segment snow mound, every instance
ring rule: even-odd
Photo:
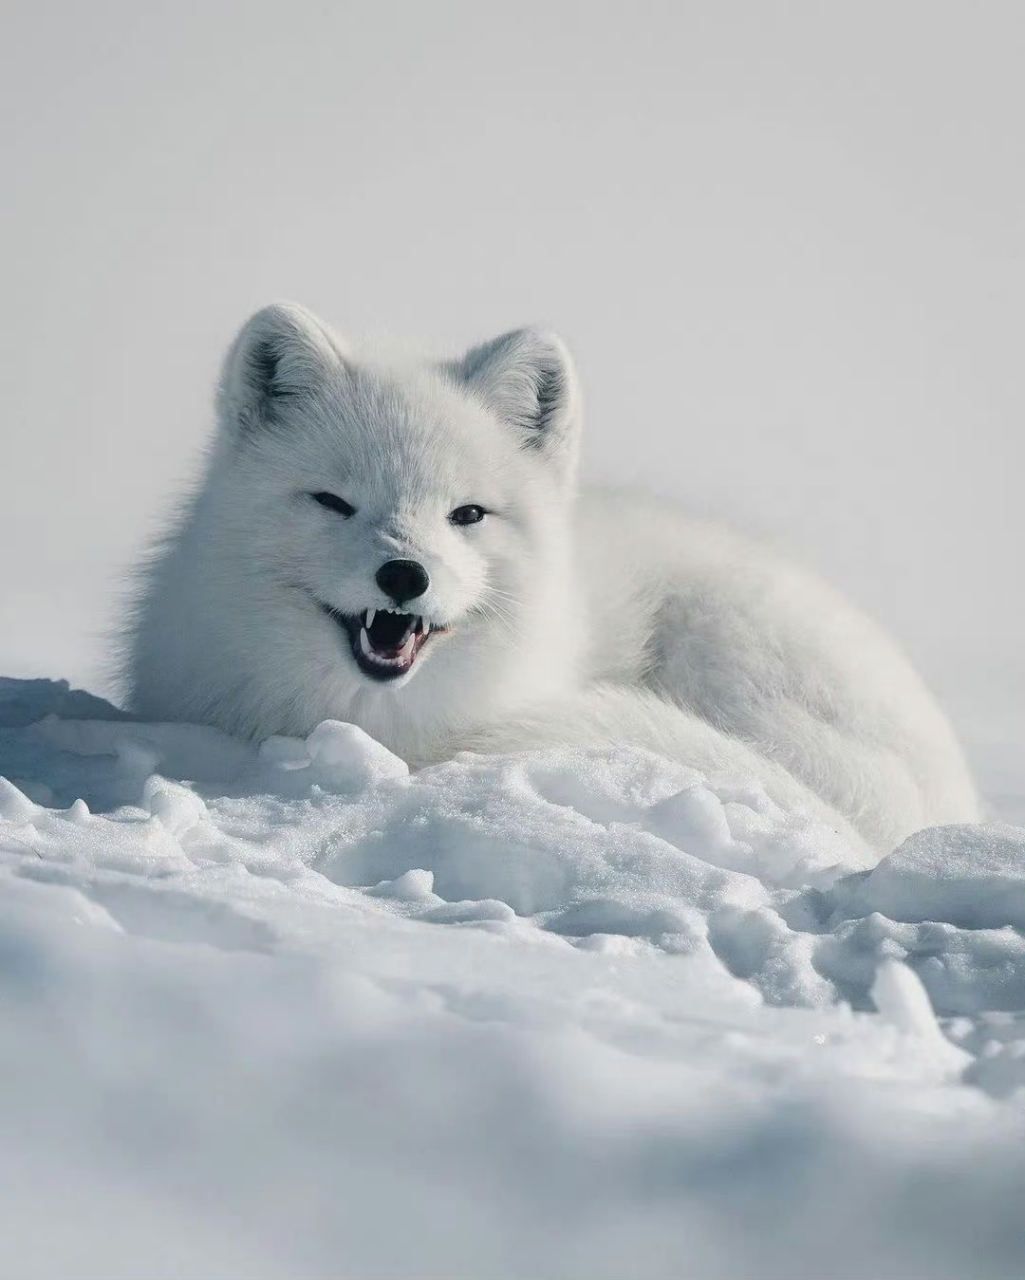
[[[1008,925],[1025,931],[1025,829],[1002,824],[975,827],[949,826],[924,830],[908,838],[868,876],[859,894],[866,908],[903,921],[940,920],[968,929],[998,929]]]
[[[156,1256],[165,1274],[729,1276],[1020,1275],[1025,1263],[1019,1212],[1025,1181],[1025,831],[1003,825],[921,831],[879,864],[809,815],[783,811],[745,778],[708,776],[641,751],[564,749],[511,757],[464,756],[417,774],[354,726],[325,722],[305,742],[277,737],[256,748],[202,727],[135,723],[101,701],[48,682],[0,681],[0,1005],[4,1007],[0,1251],[6,1272],[130,1275]],[[58,1196],[63,1230],[48,1230]]]

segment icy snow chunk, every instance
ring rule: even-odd
[[[76,824],[81,825],[87,823],[91,816],[88,806],[83,799],[77,798],[66,811],[65,816],[67,820]]]
[[[882,860],[860,886],[855,899],[868,911],[877,911],[891,919],[908,922],[941,921],[972,930],[1009,926],[1025,930],[1025,829],[1003,824],[955,825],[923,829],[906,839],[895,852]]]
[[[38,807],[20,790],[6,778],[0,776],[0,818],[16,825],[31,824]]]
[[[392,880],[384,880],[366,891],[368,895],[408,902],[439,902],[443,900],[433,892],[434,876],[433,871],[422,869],[412,869]]]
[[[708,921],[708,940],[717,957],[735,977],[753,982],[770,1004],[792,1004],[825,1005],[832,1002],[834,994],[831,984],[817,973],[810,961],[813,941],[810,937],[793,932],[775,911],[757,907],[748,909],[726,905],[710,914]]]
[[[939,1029],[928,995],[920,980],[908,967],[895,960],[888,960],[879,966],[871,991],[872,997],[880,1014],[900,1030],[921,1035],[936,1035]]]
[[[399,779],[409,776],[408,766],[402,760],[355,725],[331,720],[320,723],[306,739],[306,748],[320,779],[329,785],[349,789],[361,789],[386,780]]]
[[[880,1015],[902,1033],[918,1037],[929,1046],[929,1051],[935,1059],[948,1065],[951,1070],[964,1069],[971,1061],[971,1055],[949,1041],[941,1030],[925,987],[913,970],[896,960],[886,960],[879,968],[871,989],[872,998]]]
[[[147,781],[144,787],[142,803],[157,820],[171,833],[180,837],[208,820],[207,808],[203,801],[192,789],[153,775]]]
[[[652,807],[649,812],[647,826],[677,845],[710,861],[715,861],[715,855],[719,850],[732,849],[735,845],[721,799],[702,783],[696,783],[683,789]]]
[[[421,917],[429,922],[442,924],[511,923],[516,919],[516,914],[508,904],[492,899],[482,899],[451,902],[442,902]]]
[[[893,921],[876,912],[864,917],[838,921],[832,930],[819,935],[815,951],[815,966],[836,985],[838,994],[859,1008],[868,1007],[867,998],[880,961],[886,959],[906,960],[921,978],[937,1011],[946,1015],[976,1015],[988,1010],[1015,1010],[1025,1007],[1025,939],[1014,929],[964,929],[933,921],[908,923]]]
[[[833,884],[840,876],[875,862],[869,850],[855,847],[839,833],[814,819],[784,812],[757,787],[720,786],[716,779],[695,782],[652,806],[643,820],[646,827],[678,848],[716,866],[757,876],[767,884],[796,887],[810,884],[822,889]]]

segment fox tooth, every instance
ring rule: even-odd
[[[361,628],[359,637],[361,650],[364,655],[371,658],[375,656],[367,634],[367,629],[365,626]]]
[[[372,608],[366,610],[366,619],[365,626],[369,629],[373,624],[377,610]]]
[[[397,656],[397,660],[403,662],[409,661],[412,657],[415,646],[415,633],[411,632],[406,640]]]

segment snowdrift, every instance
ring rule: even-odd
[[[201,727],[136,724],[102,701],[54,682],[0,682],[0,1053],[0,1271],[16,1275],[778,1277],[1018,1277],[1025,1268],[1025,830],[1007,825],[926,829],[877,864],[808,814],[783,811],[745,778],[708,776],[640,751],[553,750],[516,757],[464,757],[417,774],[355,727],[326,722],[305,741],[274,738],[257,749]]]

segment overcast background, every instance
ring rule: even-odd
[[[1025,8],[1019,4],[688,4],[100,3],[5,6],[2,52],[3,389],[0,674],[64,676],[102,689],[103,630],[116,614],[118,579],[190,468],[210,426],[210,390],[223,349],[247,313],[275,297],[297,299],[348,331],[389,331],[453,349],[522,322],[539,320],[561,331],[577,355],[590,405],[585,474],[646,483],[791,543],[895,630],[977,739],[985,716],[1021,717],[1025,685],[1022,344],[1025,291]]]

